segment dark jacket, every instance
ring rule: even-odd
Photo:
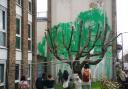
[[[37,78],[36,83],[36,88],[39,89],[44,89],[44,87],[46,84],[46,80],[44,80],[40,77],[41,78]]]
[[[46,84],[47,88],[54,88],[54,82],[55,84],[54,80],[46,80]]]

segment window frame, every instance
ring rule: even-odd
[[[1,32],[5,34],[4,38],[5,36],[5,40],[3,44],[5,45],[0,45],[0,48],[6,48],[7,44],[7,24],[6,26],[7,22],[7,12],[6,8],[1,7],[3,8],[1,8],[0,6],[0,10],[1,16],[0,18],[2,18],[1,20],[2,24],[1,26],[2,26],[0,30],[0,32]],[[4,21],[3,20],[3,11],[5,16],[4,17]],[[4,24],[3,26],[3,21],[4,23]]]
[[[17,0],[16,0],[16,4],[19,6],[23,5],[22,4],[22,0]],[[20,3],[18,2],[20,1]]]
[[[28,23],[28,46],[29,46],[29,41],[31,42],[30,45],[31,45],[31,48],[29,49],[29,47],[28,47],[28,50],[30,52],[32,51],[32,23],[30,22]],[[30,29],[29,29],[29,26],[30,26]],[[29,37],[29,34],[30,34],[30,37]],[[30,32],[30,33],[29,33]]]
[[[6,62],[4,61],[0,61],[0,66],[1,64],[4,65],[4,70],[3,68],[4,72],[3,77],[3,82],[0,82],[0,87],[4,87],[5,89],[5,84],[6,80],[5,82],[6,72]]]
[[[17,75],[16,71],[16,67],[18,64],[18,70],[19,68],[18,72],[18,79],[16,79],[16,75],[15,76],[15,81],[20,80],[20,64],[16,63],[15,66],[15,75],[16,73]]]
[[[28,69],[27,80],[31,80],[31,66],[32,68],[31,64],[28,64]]]
[[[28,0],[28,10],[29,14],[32,14],[32,0]],[[30,5],[31,5],[31,6],[30,7]]]
[[[16,37],[19,37],[20,39],[20,48],[17,48],[16,46],[16,50],[21,50],[21,18],[20,16],[15,16],[17,17],[15,18],[20,20],[20,30],[19,28],[20,32],[19,30],[20,33],[18,35],[16,32]]]

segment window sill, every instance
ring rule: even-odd
[[[21,49],[17,49],[16,47],[16,51],[21,52]]]
[[[0,86],[4,86],[5,84],[6,83],[2,82],[1,81]]]
[[[0,49],[7,49],[7,47],[5,46],[0,46]]]
[[[20,82],[20,80],[15,80],[15,84],[16,83]]]
[[[27,80],[31,80],[30,76],[29,78],[28,76]]]

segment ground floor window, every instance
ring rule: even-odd
[[[4,64],[0,64],[0,89],[4,89],[5,84],[4,86],[4,79],[5,75],[4,72],[5,74],[4,68]]]
[[[19,64],[16,64],[15,69],[15,80],[19,80]]]
[[[4,86],[0,86],[0,89],[4,89]]]
[[[4,82],[4,64],[0,64],[0,83]]]
[[[5,32],[0,32],[0,46],[5,46],[6,42],[6,36]]]
[[[15,89],[19,89],[18,88],[19,83],[17,83],[19,82],[15,83]]]

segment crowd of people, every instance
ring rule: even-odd
[[[58,83],[63,86],[61,87],[64,89],[73,89],[74,85],[75,87],[75,89],[82,89],[82,85],[84,88],[85,89],[91,89],[91,72],[89,68],[89,65],[87,64],[85,64],[81,71],[82,75],[82,81],[78,74],[70,75],[69,74],[67,70],[64,70],[62,74],[62,72],[60,69],[57,75],[58,75]],[[42,77],[37,78],[36,83],[36,88],[39,89],[44,89],[44,87],[47,87],[47,89],[54,89],[55,81],[53,77],[51,76],[53,75],[50,75],[46,76],[46,74],[42,74]]]
[[[91,89],[91,72],[89,68],[89,65],[87,64],[85,64],[81,71],[82,75],[82,81],[78,74],[70,75],[69,74],[67,70],[64,70],[62,74],[62,72],[60,69],[57,75],[58,75],[58,82],[61,86],[62,84],[62,89],[74,89],[73,87],[75,86],[75,89],[83,89],[82,88],[82,84],[84,87],[84,89]],[[36,89],[44,89],[45,86],[47,89],[54,89],[55,81],[55,80],[52,76],[51,74],[47,75],[44,73],[43,72],[42,76],[37,78],[35,83]],[[29,87],[29,85],[24,75],[23,77],[22,75],[21,80],[19,84],[19,89],[28,89]]]
[[[75,89],[88,89],[92,89],[91,84],[91,71],[88,64],[85,64],[82,69],[81,72],[82,76],[81,78],[78,74],[70,75],[69,74],[67,70],[65,70],[64,69],[63,74],[61,70],[60,69],[57,75],[58,77],[58,83],[63,86],[61,87],[64,89],[74,89],[73,87],[75,87]],[[55,81],[55,80],[52,76],[51,74],[47,75],[44,72],[41,77],[37,78],[35,85],[36,85],[36,89],[44,89],[45,86],[48,89],[54,89]],[[128,89],[128,77],[126,73],[121,69],[120,65],[117,64],[116,67],[117,80],[124,86],[124,89]],[[22,75],[21,80],[19,84],[19,89],[28,89],[29,87],[29,85],[24,75],[23,77]]]

